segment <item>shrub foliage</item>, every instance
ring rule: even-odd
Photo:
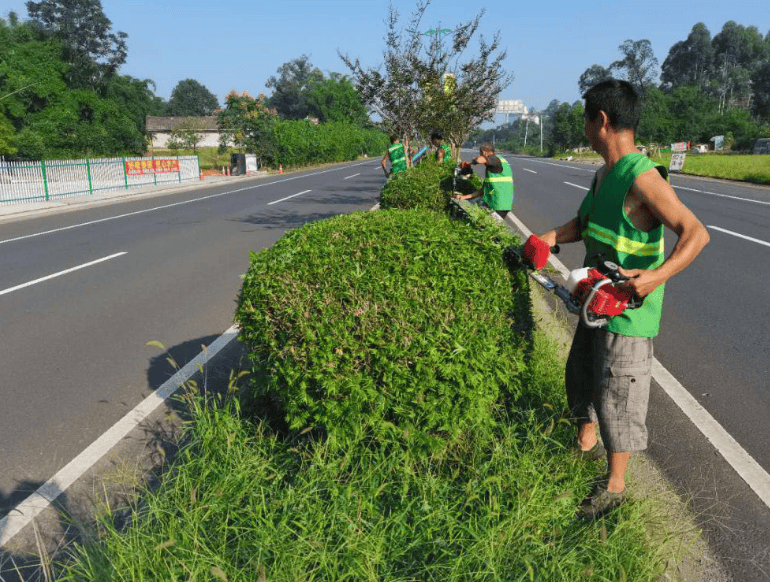
[[[474,175],[467,180],[458,177],[455,181],[453,173],[456,164],[451,161],[447,161],[440,164],[429,158],[417,166],[405,172],[392,176],[386,183],[381,192],[381,207],[402,209],[423,208],[439,211],[446,211],[453,189],[464,194],[471,193],[481,187],[481,182],[478,177]]]
[[[513,331],[516,310],[527,303],[523,284],[517,284],[502,263],[502,248],[512,241],[481,235],[476,227],[435,212],[391,210],[347,215],[313,223],[288,233],[271,248],[253,255],[239,298],[236,319],[241,327],[241,340],[247,347],[262,378],[251,387],[256,397],[268,397],[280,405],[291,428],[322,427],[335,436],[350,437],[368,429],[402,434],[427,443],[439,436],[454,437],[471,427],[492,424],[494,407],[501,393],[517,395],[523,346]]]

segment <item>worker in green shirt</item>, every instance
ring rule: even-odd
[[[653,361],[653,339],[659,332],[665,282],[692,262],[710,240],[707,229],[679,199],[667,179],[668,171],[636,150],[635,134],[641,115],[641,98],[629,82],[610,79],[595,85],[585,95],[585,134],[592,148],[601,155],[605,163],[596,173],[577,214],[567,223],[542,234],[539,238],[548,246],[583,241],[586,251],[585,266],[589,266],[593,257],[600,255],[620,266],[619,272],[629,279],[619,287],[643,301],[641,308],[626,311],[611,318],[605,328],[591,328],[580,325],[576,331],[566,365],[565,383],[568,403],[578,428],[576,455],[596,459],[606,457],[608,465],[607,475],[581,503],[579,516],[591,519],[601,517],[625,500],[625,476],[630,453],[646,449],[648,442],[646,423]],[[664,252],[664,230],[667,226],[678,238],[668,257]],[[603,442],[599,443],[596,433],[597,425]]]
[[[436,149],[435,154],[435,159],[440,163],[446,160],[451,160],[451,147],[443,142],[443,136],[437,132],[431,133],[431,142]]]
[[[387,153],[382,157],[381,164],[386,176],[389,176],[397,174],[401,172],[405,172],[410,165],[410,160],[407,158],[403,144],[401,142],[399,137],[394,135],[390,137],[391,144]],[[388,172],[386,164],[388,160],[390,160],[391,168],[390,172]]]
[[[505,158],[496,155],[494,143],[485,143],[480,146],[480,155],[472,160],[472,164],[483,164],[486,168],[486,175],[481,189],[467,195],[455,194],[454,198],[467,200],[483,196],[483,201],[503,219],[512,209],[514,196],[514,180],[512,168]]]

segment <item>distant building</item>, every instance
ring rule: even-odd
[[[189,120],[198,120],[201,128],[198,132],[203,136],[202,140],[197,147],[215,147],[219,146],[220,134],[216,116],[190,117],[172,117],[146,116],[146,129],[149,139],[149,145],[151,149],[162,149],[167,147],[172,131],[181,124]]]

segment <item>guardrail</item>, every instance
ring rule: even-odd
[[[149,157],[136,157],[28,162],[12,162],[0,161],[0,205],[23,204],[50,201],[65,198],[88,195],[111,190],[127,190],[135,187],[166,184],[201,178],[198,156],[170,156],[161,158]]]

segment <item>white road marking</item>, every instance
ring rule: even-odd
[[[770,247],[770,242],[765,241],[748,236],[715,226],[711,225],[708,225],[707,228],[715,230],[737,237]]]
[[[348,176],[342,179],[346,180],[357,176],[361,174],[359,173],[355,174],[350,176]]]
[[[127,254],[127,252],[121,252],[99,259],[74,267],[25,283],[0,291],[0,296],[11,293],[18,290],[55,278],[104,262]]]
[[[770,507],[770,476],[713,417],[655,357],[652,366],[652,376],[674,402],[758,496],[766,506]],[[526,238],[533,233],[510,211],[505,219],[510,218]],[[569,269],[555,257],[551,255],[548,260],[566,279],[569,275]]]
[[[0,520],[0,547],[5,545],[100,459],[159,407],[199,370],[199,366],[203,366],[237,337],[237,326],[233,325],[204,351],[186,365],[120,420],[25,500],[14,508],[9,514]]]
[[[736,196],[723,194],[707,191],[700,190],[692,188],[682,187],[684,186],[673,185],[673,189],[678,189],[685,190],[708,195],[732,199],[747,202],[765,205],[770,205],[770,202],[750,199]]]
[[[569,182],[564,182],[564,184],[578,188],[584,190],[588,190],[588,187],[571,183]]]
[[[271,202],[267,205],[272,205],[301,195],[306,193],[311,192],[311,190],[307,190],[302,192]]]
[[[246,191],[285,182],[322,174],[334,171],[344,170],[351,167],[369,164],[375,165],[370,161],[365,162],[361,162],[340,168],[335,168],[286,178],[267,183],[261,183],[242,188],[182,201],[113,216],[41,232],[4,240],[0,240],[0,245],[4,244],[37,237],[73,229],[123,218],[175,207]]]
[[[522,168],[522,170],[535,174],[537,174],[537,172],[533,170],[526,168]]]

